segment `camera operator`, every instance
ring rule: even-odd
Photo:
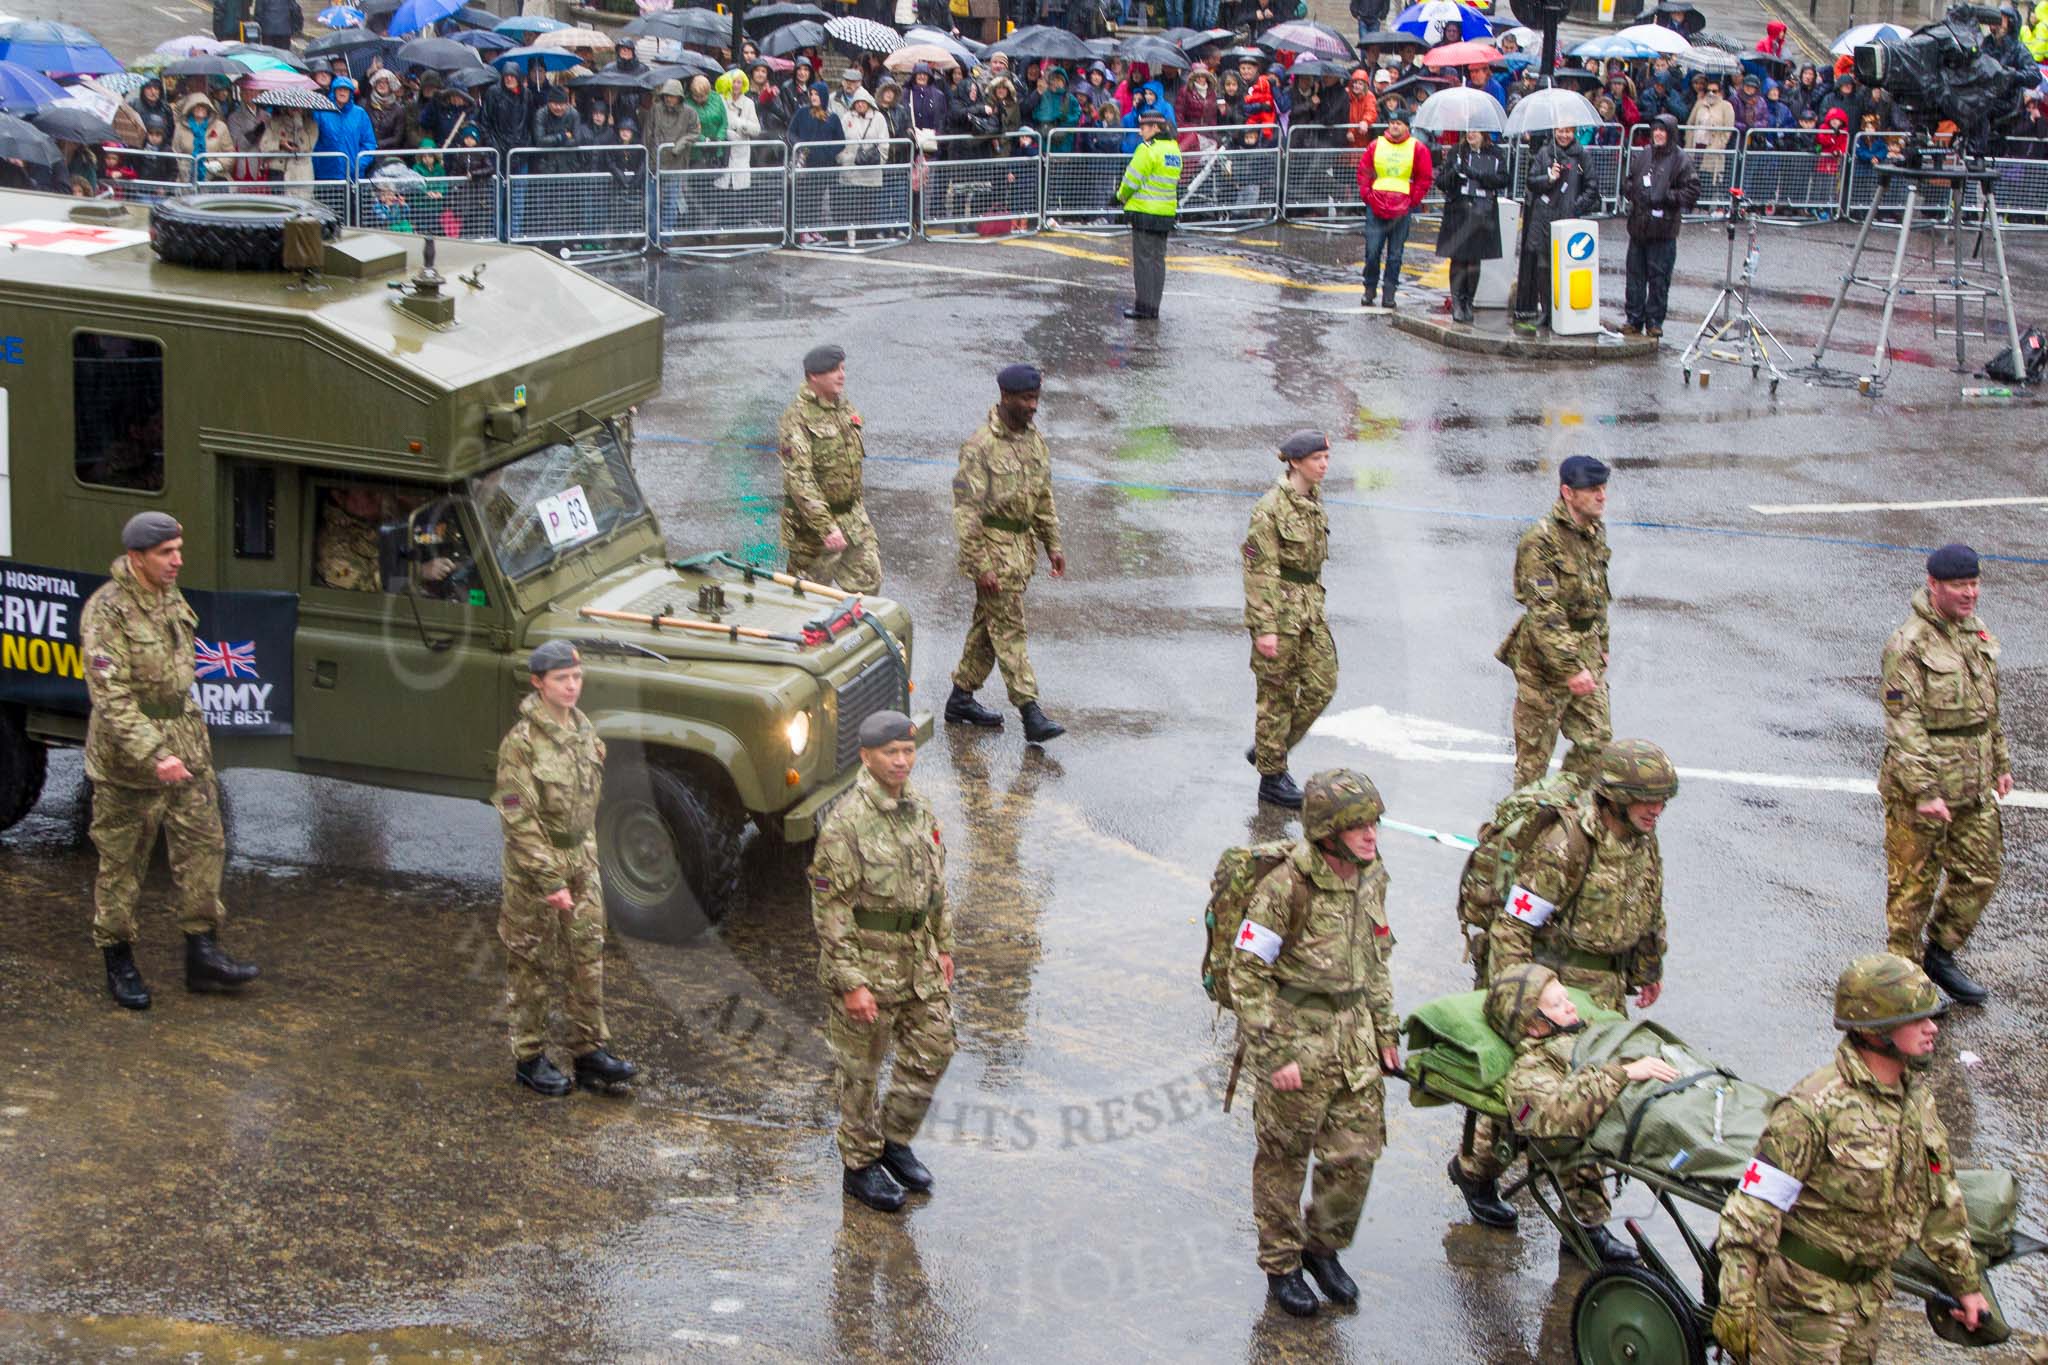
[[[2011,10],[2001,9],[1994,15],[1985,16],[1986,30],[1982,51],[2010,69],[2031,74],[2039,72],[2036,63],[2017,33],[2018,18]]]
[[[1683,215],[1694,208],[1701,194],[1701,180],[1690,159],[1677,147],[1677,121],[1671,114],[1660,114],[1651,124],[1650,145],[1633,152],[1624,183],[1629,239],[1626,275],[1624,336],[1661,337]]]

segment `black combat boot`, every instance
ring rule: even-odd
[[[568,1095],[572,1087],[571,1080],[559,1071],[545,1053],[515,1063],[515,1076],[519,1082],[545,1096],[558,1097]]]
[[[1602,1264],[1632,1263],[1640,1261],[1640,1255],[1633,1247],[1623,1242],[1603,1226],[1589,1229],[1587,1233],[1600,1262],[1587,1268],[1598,1270]],[[1572,1245],[1568,1239],[1560,1242],[1560,1257],[1575,1255]]]
[[[147,1010],[153,1001],[133,961],[131,944],[119,943],[103,949],[109,991],[115,1002],[122,1007],[133,1010]]]
[[[1480,1180],[1465,1176],[1457,1157],[1453,1155],[1448,1167],[1449,1179],[1460,1191],[1474,1220],[1486,1226],[1511,1230],[1518,1227],[1518,1211],[1499,1196],[1497,1177]]]
[[[1268,1274],[1269,1294],[1287,1314],[1300,1318],[1313,1317],[1320,1306],[1305,1281],[1299,1268],[1284,1275]]]
[[[1160,316],[1157,310],[1145,308],[1136,304],[1125,306],[1122,310],[1122,316],[1127,319],[1140,320],[1155,320]]]
[[[1966,974],[1960,967],[1950,950],[1930,942],[1924,952],[1922,965],[1928,977],[1957,1004],[1979,1006],[1988,1000],[1990,992]]]
[[[1300,809],[1303,804],[1303,794],[1289,773],[1284,772],[1277,774],[1261,776],[1257,797],[1260,801],[1291,809]]]
[[[906,1197],[904,1188],[881,1162],[877,1161],[858,1169],[847,1169],[843,1176],[843,1191],[867,1206],[881,1212],[897,1212],[903,1207]]]
[[[260,969],[254,964],[237,962],[220,949],[212,931],[186,934],[185,982],[189,992],[229,992],[237,990],[257,978]]]
[[[999,713],[980,704],[973,694],[956,683],[953,687],[945,706],[945,720],[950,723],[961,723],[990,728],[1000,728],[1003,724],[1003,717]]]
[[[1356,1305],[1359,1296],[1357,1285],[1340,1264],[1334,1251],[1326,1254],[1304,1249],[1302,1257],[1303,1267],[1313,1279],[1326,1298],[1335,1303],[1346,1306]]]
[[[885,1141],[881,1162],[906,1190],[921,1193],[929,1192],[934,1185],[933,1177],[907,1144]]]
[[[573,1064],[576,1083],[587,1088],[602,1089],[624,1085],[638,1076],[639,1070],[636,1064],[613,1056],[601,1045],[596,1048],[575,1058]]]
[[[1037,702],[1033,700],[1024,703],[1018,708],[1024,727],[1025,737],[1028,743],[1040,744],[1063,735],[1066,729],[1045,715]]]

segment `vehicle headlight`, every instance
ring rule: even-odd
[[[796,713],[785,725],[784,731],[792,756],[801,756],[806,750],[810,736],[811,724],[808,711]]]

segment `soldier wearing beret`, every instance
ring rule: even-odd
[[[881,589],[882,571],[874,529],[864,508],[862,466],[865,456],[861,418],[846,398],[845,350],[835,345],[819,345],[803,357],[805,380],[780,418],[778,433],[785,497],[781,528],[791,574],[853,592],[874,593]]]
[[[152,999],[133,960],[136,904],[160,828],[165,833],[185,944],[185,982],[190,992],[233,991],[257,978],[258,967],[228,958],[215,939],[226,913],[220,899],[225,843],[208,729],[191,692],[195,670],[194,637],[198,618],[176,584],[182,565],[182,526],[165,512],[141,512],[122,529],[123,555],[112,562],[109,581],[93,592],[81,619],[90,710],[85,748],[86,774],[93,784],[91,837],[99,856],[92,937],[102,952],[110,994],[119,1006],[136,1010],[148,1009]]]
[[[1888,949],[1910,961],[1921,961],[1929,977],[1959,1004],[1980,1005],[1989,995],[1955,961],[1996,889],[2003,865],[2002,828],[1998,799],[2011,793],[2013,778],[2008,742],[2001,725],[1998,668],[2000,644],[1975,614],[1980,590],[1978,556],[1966,545],[1950,544],[1928,556],[1926,584],[1912,598],[1911,613],[1883,647],[1881,683],[1886,739],[1879,780],[1886,827]]]
[[[1054,578],[1064,576],[1065,564],[1051,488],[1049,452],[1034,423],[1042,380],[1035,366],[1014,363],[998,373],[999,399],[982,426],[961,446],[953,488],[958,569],[976,585],[976,598],[969,631],[945,709],[947,722],[993,727],[1003,724],[1000,714],[980,704],[973,694],[999,663],[1011,702],[1019,710],[1028,743],[1042,743],[1066,732],[1039,708],[1037,680],[1028,658],[1023,599],[1042,543]]]
[[[1329,442],[1322,432],[1301,429],[1288,437],[1278,451],[1285,470],[1254,506],[1242,548],[1246,627],[1252,638],[1251,668],[1256,682],[1255,743],[1248,755],[1260,772],[1259,800],[1289,808],[1300,808],[1303,796],[1288,770],[1288,755],[1329,703],[1336,687],[1338,660],[1326,620],[1320,572],[1328,554],[1328,523],[1319,490],[1329,468]]]
[[[903,1207],[905,1191],[928,1192],[934,1179],[908,1145],[920,1126],[956,1046],[949,991],[954,977],[952,918],[946,904],[943,839],[931,806],[908,785],[917,754],[911,719],[899,712],[882,710],[868,717],[858,730],[862,766],[852,794],[832,807],[818,838],[811,868],[813,915],[820,946],[819,975],[829,999],[828,1041],[835,1059],[840,1109],[838,1136],[845,1192],[872,1208],[891,1213]],[[888,1097],[877,1106],[879,1072],[893,1044],[895,1057]]]
[[[499,748],[495,802],[503,828],[502,891],[499,934],[506,950],[508,1025],[517,1081],[548,1097],[568,1094],[572,1084],[546,1054],[547,1014],[557,975],[567,976],[562,1005],[569,1029],[576,1083],[595,1089],[621,1087],[638,1073],[637,1065],[611,1055],[603,1010],[602,958],[605,922],[594,825],[602,786],[605,746],[578,705],[584,679],[579,653],[570,642],[552,639],[533,650],[528,663],[533,690]]]
[[[1516,554],[1512,589],[1524,612],[1496,652],[1496,659],[1512,668],[1518,688],[1512,717],[1516,752],[1512,785],[1519,789],[1544,776],[1561,730],[1573,746],[1563,763],[1566,771],[1589,779],[1611,734],[1607,673],[1609,642],[1608,546],[1603,525],[1609,467],[1595,457],[1575,454],[1561,463],[1559,496],[1548,516],[1521,535]]]

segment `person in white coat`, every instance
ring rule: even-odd
[[[726,111],[726,138],[730,145],[727,152],[727,171],[715,181],[717,189],[742,191],[750,188],[752,181],[750,168],[752,151],[746,143],[761,139],[762,125],[755,101],[749,97],[750,81],[744,72],[733,68],[717,78],[716,88]]]

